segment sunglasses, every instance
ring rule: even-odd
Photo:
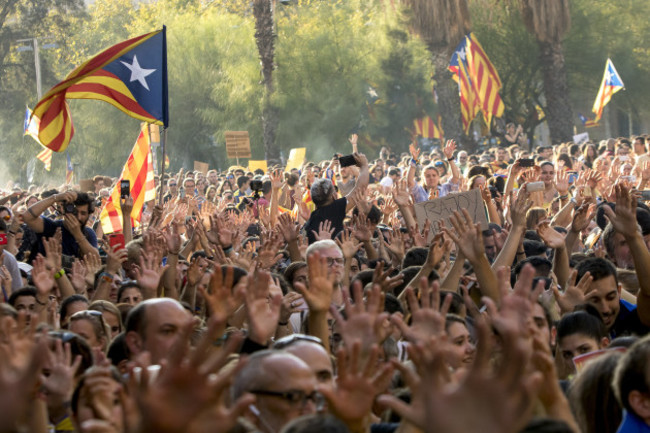
[[[317,337],[301,334],[292,334],[292,335],[280,338],[273,344],[273,349],[283,349],[297,342],[304,341],[318,344],[322,346],[323,344],[321,339]]]

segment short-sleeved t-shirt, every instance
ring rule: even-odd
[[[346,216],[347,198],[343,197],[334,201],[329,205],[317,208],[312,212],[309,219],[304,225],[308,238],[308,243],[311,244],[317,240],[311,230],[318,232],[320,223],[329,220],[334,231],[331,238],[333,238],[343,230],[343,222]]]
[[[622,299],[619,300],[620,308],[618,315],[610,332],[610,337],[614,338],[622,336],[631,335],[643,336],[650,333],[650,328],[641,322],[636,305],[634,305]]]
[[[63,255],[79,257],[79,246],[73,235],[64,227],[62,219],[55,221],[45,217],[41,217],[44,224],[43,232],[39,234],[39,252],[45,256],[45,252],[42,243],[42,238],[48,238],[53,237],[58,227],[61,227],[62,233],[62,251]],[[90,228],[85,225],[82,229],[85,237],[94,248],[98,247],[97,239],[95,232]]]

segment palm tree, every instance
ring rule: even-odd
[[[569,0],[520,0],[520,4],[523,20],[529,32],[535,35],[540,49],[540,60],[546,103],[545,112],[553,144],[572,140],[574,125],[572,111],[569,100],[569,91],[562,42],[563,37],[569,30],[571,21],[570,17]]]
[[[410,24],[412,32],[419,35],[426,45],[431,55],[435,70],[434,77],[439,108],[446,137],[459,139],[464,137],[460,119],[460,105],[457,85],[452,79],[452,75],[448,68],[451,56],[457,45],[471,29],[470,17],[467,0],[402,0],[410,12]]]
[[[255,18],[255,38],[262,67],[262,83],[264,87],[264,93],[262,101],[262,117],[263,139],[266,160],[275,160],[279,159],[279,152],[275,144],[275,140],[279,117],[277,108],[273,103],[272,97],[274,90],[273,72],[275,68],[275,43],[274,14],[273,5],[275,2],[271,0],[254,0],[253,5],[253,14]]]

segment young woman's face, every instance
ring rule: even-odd
[[[447,328],[448,339],[451,343],[452,350],[449,354],[447,360],[451,368],[456,369],[463,367],[468,367],[473,363],[475,351],[475,346],[471,341],[469,332],[467,328],[464,324],[458,322],[454,322]]]

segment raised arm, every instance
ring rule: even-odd
[[[31,229],[37,233],[42,233],[44,229],[44,222],[40,217],[42,213],[57,202],[74,202],[76,199],[76,193],[69,191],[69,192],[53,195],[36,203],[30,207],[22,214],[23,220]]]
[[[521,239],[526,230],[526,223],[525,219],[526,213],[532,205],[526,187],[521,187],[517,200],[510,207],[510,211],[512,223],[512,227],[504,244],[493,264],[491,268],[495,270],[502,266],[510,266],[518,254],[518,250]],[[514,196],[511,192],[511,203]]]
[[[453,156],[457,146],[455,140],[447,140],[446,144],[443,150],[451,169],[452,175],[450,182],[456,184],[460,181],[461,176],[460,171],[454,161]]]
[[[636,204],[634,199],[627,188],[619,184],[615,186],[616,202],[616,211],[614,212],[609,206],[605,206],[605,212],[607,217],[617,232],[623,235],[628,245],[633,258],[636,272],[640,287],[637,297],[637,306],[639,318],[644,325],[650,326],[650,254],[645,243],[642,235],[638,228],[636,217]]]
[[[369,170],[368,161],[365,155],[359,153],[355,153],[354,156],[357,165],[360,169],[359,175],[358,175],[355,186],[347,196],[348,202],[346,208],[346,212],[350,211],[355,207],[355,202],[350,199],[357,190],[363,190],[368,187],[369,181]]]

